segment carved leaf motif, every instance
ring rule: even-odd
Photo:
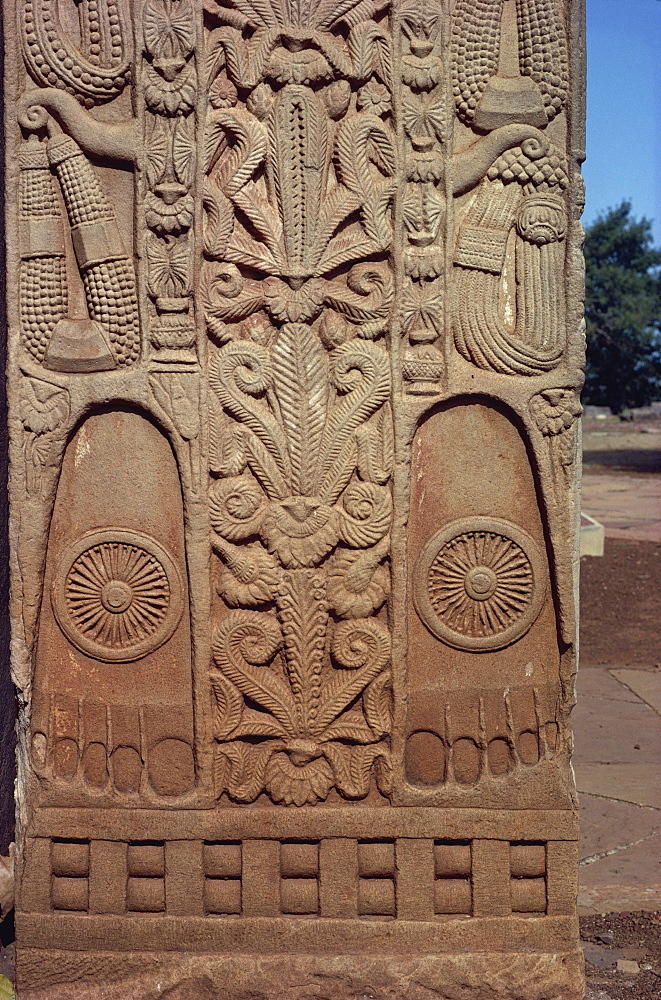
[[[193,440],[199,433],[199,390],[197,376],[193,374],[154,374],[149,377],[150,386],[154,396],[163,410],[167,413],[184,440]]]
[[[258,269],[268,274],[275,275],[280,274],[281,266],[265,245],[256,241],[247,235],[246,231],[235,231],[225,251],[224,259]]]
[[[248,22],[253,25],[261,24],[267,27],[275,28],[281,23],[278,18],[278,7],[270,0],[231,0],[232,6],[242,13]]]
[[[303,733],[307,732],[318,712],[321,694],[321,674],[326,642],[327,620],[325,594],[322,580],[317,574],[304,571],[284,574],[282,588],[278,598],[278,610],[283,633],[287,670],[293,695],[297,706]]]
[[[390,274],[374,264],[365,263],[354,266],[348,276],[346,289],[337,282],[327,283],[324,299],[326,303],[356,323],[368,325],[370,330],[368,334],[363,333],[362,325],[358,327],[357,335],[373,337],[371,321],[388,317],[394,294],[393,284]]]
[[[328,30],[341,20],[350,28],[363,21],[373,17],[381,9],[386,6],[386,0],[319,0],[314,16],[318,28],[322,30]]]
[[[420,287],[412,283],[404,294],[402,302],[402,319],[405,332],[410,332],[418,328],[425,328],[434,331],[439,337],[443,332],[443,298],[440,291],[435,293],[433,288]]]
[[[318,481],[320,496],[336,498],[346,482],[347,471],[351,469],[355,454],[354,431],[369,418],[387,399],[390,386],[389,358],[384,350],[370,343],[354,341],[339,348],[333,353],[333,377],[338,388],[347,394],[333,408],[327,421],[321,446]]]
[[[31,450],[33,462],[38,465],[45,466],[49,463],[53,450],[51,435],[45,434],[43,435],[38,435]]]
[[[337,185],[324,198],[316,239],[315,259],[317,263],[338,226],[353,212],[360,207],[360,200],[357,195],[341,185]],[[317,269],[314,274],[322,273]]]
[[[386,666],[390,653],[390,636],[375,619],[359,619],[352,621],[345,621],[336,626],[332,648],[333,656],[342,667],[349,668],[337,672],[333,678],[323,689],[320,711],[310,731],[320,735],[351,703]]]
[[[260,713],[244,709],[244,713],[243,720],[233,732],[232,736],[236,739],[248,737],[260,737],[285,738],[287,734],[282,726],[274,719],[261,714],[260,719]]]
[[[212,473],[223,476],[239,476],[244,470],[246,466],[246,453],[244,443],[244,436],[242,428],[224,414],[214,393],[210,393],[207,398],[208,404],[209,446],[209,468]]]
[[[444,11],[444,0],[426,0],[422,5],[419,0],[400,0],[398,7],[398,14],[402,19],[413,31],[421,33],[430,38],[434,35]]]
[[[57,429],[67,418],[70,411],[69,396],[67,391],[44,381],[39,379],[25,378],[22,384],[22,397],[20,401],[20,414],[23,425],[26,430],[38,435]]]
[[[392,136],[388,132],[383,122],[376,116],[365,112],[353,118],[345,119],[338,131],[336,142],[336,152],[342,180],[349,189],[368,198],[375,196],[375,174],[371,163],[375,164],[385,175],[392,176],[395,169],[394,148]]]
[[[193,181],[195,166],[196,147],[191,128],[186,118],[179,118],[174,126],[173,135],[172,153],[174,170],[177,179],[187,188],[191,186]]]
[[[366,719],[374,734],[378,738],[388,736],[392,728],[392,672],[388,669],[375,679],[366,689],[363,695],[363,706]]]
[[[206,182],[203,193],[203,203],[206,214],[204,229],[204,253],[208,258],[219,261],[224,259],[227,245],[234,228],[234,215],[231,203],[216,187]]]
[[[311,495],[326,415],[327,389],[327,356],[315,332],[308,326],[301,324],[286,324],[280,332],[273,350],[273,372],[275,389],[280,406],[283,433],[289,450],[292,473],[291,484],[293,493]]]
[[[313,274],[317,276],[327,273],[344,264],[356,260],[371,256],[383,249],[375,242],[366,238],[362,232],[357,231],[352,235],[337,237],[330,243]]]
[[[390,407],[386,403],[379,416],[376,428],[371,423],[366,426],[359,427],[356,433],[357,441],[357,469],[360,476],[364,481],[376,483],[383,485],[387,483],[391,475],[394,462],[394,432]]]
[[[214,771],[216,790],[218,797],[226,792],[236,801],[246,803],[254,801],[263,790],[265,770],[273,751],[271,744],[265,747],[250,745],[237,741],[223,744],[217,748]]]
[[[243,191],[238,191],[233,198],[234,204],[242,210],[257,233],[265,243],[280,266],[284,267],[284,259],[280,243],[281,226],[270,211],[270,207],[266,201],[249,195]]]
[[[359,744],[373,744],[375,740],[375,734],[366,723],[363,715],[358,712],[349,712],[326,729],[323,736],[324,741],[343,740],[349,740]]]
[[[308,0],[307,4],[296,0],[230,0],[231,5],[244,17],[246,22],[254,26],[260,25],[271,28],[294,26],[327,31],[341,20],[350,27],[361,21],[371,17],[386,5],[386,0],[315,0]],[[223,11],[226,16],[231,12]],[[237,21],[237,26],[244,26]]]
[[[163,175],[166,169],[169,143],[167,126],[163,120],[158,118],[150,140],[146,149],[145,164],[146,178],[149,186],[152,190]]]
[[[388,36],[378,24],[368,22],[355,27],[351,32],[349,38],[349,47],[352,57],[354,73],[358,80],[367,80],[374,71],[387,86],[390,91],[392,87],[392,74],[390,45]]]
[[[250,469],[270,499],[275,500],[284,498],[289,492],[288,483],[281,473],[276,463],[262,441],[256,434],[247,433],[245,439],[245,445],[247,456],[247,463]]]
[[[212,673],[209,677],[215,700],[214,727],[214,734],[217,739],[226,739],[235,730],[241,719],[243,704],[243,697],[236,687],[225,677],[219,673]]]
[[[204,168],[206,173],[210,173],[218,159],[228,149],[227,133],[224,125],[218,115],[211,112],[208,117],[205,130],[204,143],[205,153]]]
[[[273,380],[270,356],[263,347],[245,342],[227,344],[218,355],[217,363],[210,373],[210,384],[227,411],[254,434],[272,461],[263,463],[261,470],[274,490],[284,497],[288,494],[287,482],[290,478],[289,458],[279,425],[265,404],[254,398],[271,386]],[[259,450],[254,453],[259,463],[260,454]]]
[[[376,762],[389,762],[389,752],[385,746],[369,746],[347,747],[341,744],[330,743],[324,747],[324,754],[332,765],[336,786],[343,795],[349,798],[363,798],[369,793],[373,767]],[[379,773],[377,769],[377,781],[382,791]]]
[[[148,281],[150,294],[154,297],[161,296],[179,297],[189,293],[189,270],[190,256],[188,244],[185,240],[168,242],[152,237],[146,241],[146,253],[148,264]]]
[[[144,17],[144,34],[146,49],[155,59],[170,55],[173,44],[177,46],[184,56],[192,52],[194,45],[193,11],[189,0],[175,0],[169,6],[169,12],[162,3],[152,0],[145,6]]]
[[[266,127],[252,116],[239,109],[231,110],[219,110],[212,113],[208,127],[207,142],[207,151],[208,161],[213,159],[215,142],[216,148],[222,137],[221,129],[233,139],[231,151],[222,158],[214,181],[230,199],[246,184],[263,160],[267,150],[268,142]]]
[[[427,148],[432,144],[425,141],[436,139],[440,142],[444,141],[447,125],[444,106],[435,95],[427,98],[420,96],[416,103],[404,101],[402,107],[402,114],[404,129],[414,145],[414,148]]]
[[[268,121],[270,152],[269,159],[282,222],[288,273],[302,276],[311,273],[310,253],[316,241],[327,155],[327,128],[323,106],[313,91],[306,87],[290,85],[279,93]]]
[[[273,617],[256,612],[234,611],[223,621],[216,631],[213,642],[213,654],[217,667],[243,694],[272,714],[290,735],[296,735],[295,708],[289,688],[278,676],[268,669],[257,669],[255,665],[262,667],[274,656],[282,641],[281,630]]]

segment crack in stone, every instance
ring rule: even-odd
[[[606,857],[612,856],[655,837],[660,835],[658,831],[647,836],[627,844],[618,846],[609,850],[600,852],[583,859],[579,861],[579,868],[600,860]]]

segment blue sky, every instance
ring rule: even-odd
[[[661,248],[661,0],[587,0],[588,83],[587,160],[584,168],[587,190],[585,225],[589,224],[602,211],[627,199],[632,202],[634,216],[654,219],[655,244]]]

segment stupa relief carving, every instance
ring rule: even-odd
[[[14,675],[20,701],[18,972],[20,998],[96,1000],[111,983],[145,1000],[171,989],[173,998],[303,997],[310,983],[332,975],[337,996],[453,996],[579,999],[583,985],[575,919],[577,823],[569,722],[576,665],[575,551],[579,392],[582,380],[582,7],[577,0],[5,0],[9,345]]]

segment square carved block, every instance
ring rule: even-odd
[[[542,843],[512,843],[510,847],[510,870],[513,878],[544,878],[546,874],[546,846]]]
[[[203,846],[203,867],[205,876],[222,879],[241,879],[241,842],[206,842]]]
[[[89,878],[79,877],[54,876],[52,880],[52,905],[54,910],[88,911],[89,886]]]
[[[134,912],[155,913],[163,912],[165,908],[165,882],[163,878],[141,877],[129,877],[127,883],[127,909]]]
[[[316,878],[287,878],[281,880],[280,891],[282,914],[316,915],[319,910],[319,886]]]
[[[471,878],[471,847],[470,842],[459,843],[436,841],[434,845],[434,861],[436,878]]]
[[[434,910],[437,915],[460,914],[470,915],[472,911],[472,892],[470,879],[452,878],[435,879],[434,892]]]
[[[361,916],[383,916],[394,917],[396,913],[395,892],[395,884],[393,879],[385,878],[360,878],[358,885],[358,911]]]
[[[393,878],[395,873],[395,856],[394,841],[358,841],[358,858],[359,876],[367,878]]]
[[[207,877],[204,881],[204,909],[207,914],[228,915],[239,914],[241,910],[241,880],[234,878],[213,878]]]
[[[127,868],[129,877],[152,879],[163,879],[165,872],[165,855],[163,843],[133,843],[128,845],[127,860]]]
[[[52,874],[56,876],[85,877],[89,875],[90,861],[90,852],[89,843],[84,841],[76,841],[54,840],[51,845],[51,866]]]
[[[535,878],[529,879],[521,878],[519,879],[512,879],[510,889],[511,893],[512,911],[522,913],[545,913],[547,904],[546,889],[546,882],[544,878]]]
[[[319,842],[283,842],[280,846],[280,871],[282,879],[301,878],[317,878],[319,873]]]

